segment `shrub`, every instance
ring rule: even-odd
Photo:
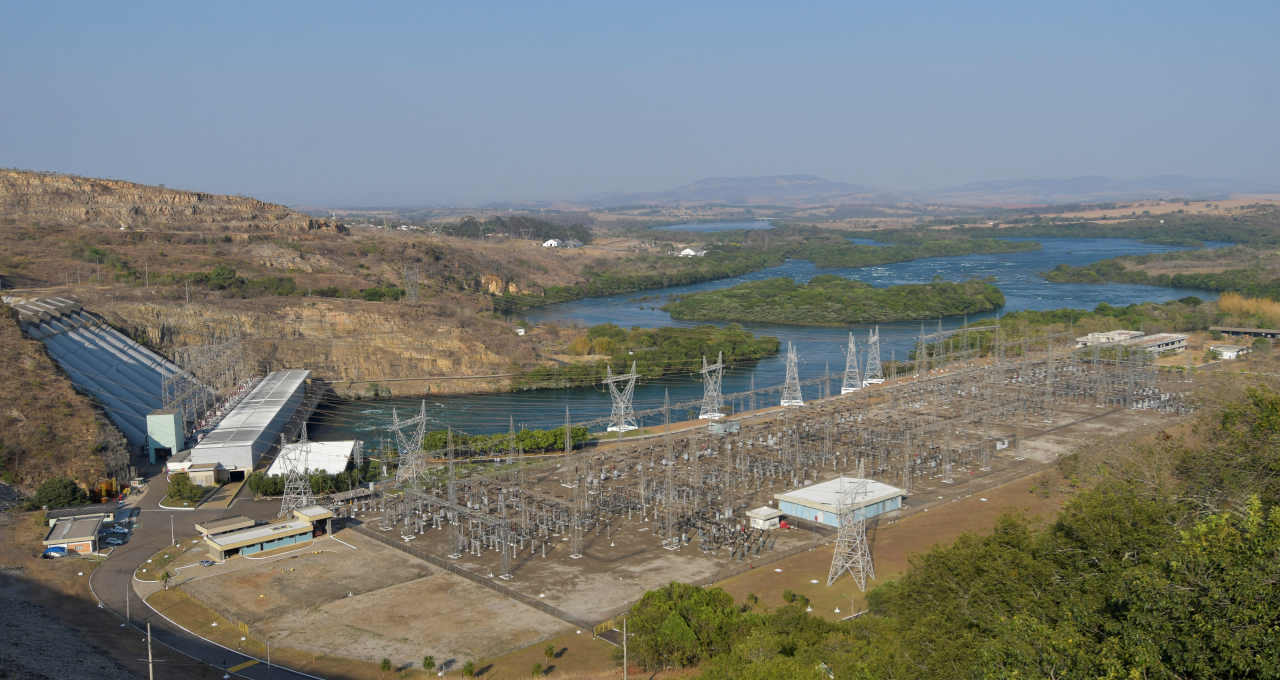
[[[52,508],[87,504],[89,500],[87,493],[77,485],[75,481],[66,477],[57,477],[45,481],[37,490],[28,505],[33,509],[46,506]]]

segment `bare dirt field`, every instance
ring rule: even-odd
[[[273,644],[315,654],[333,654],[376,663],[385,657],[399,660],[420,659],[427,653],[442,661],[452,658],[462,661],[528,645],[564,627],[564,622],[448,572],[434,568],[412,556],[346,530],[338,535],[357,550],[316,544],[319,549],[259,562],[239,558],[228,561],[226,572],[185,583],[181,589],[231,621],[248,623],[256,637],[270,637]]]

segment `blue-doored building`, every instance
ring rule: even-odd
[[[778,508],[784,515],[835,527],[839,527],[839,495],[846,494],[846,506],[855,512],[855,518],[869,518],[901,508],[907,493],[903,490],[880,482],[849,477],[841,477],[773,496],[778,502]]]
[[[309,543],[315,537],[331,532],[333,513],[322,506],[315,505],[296,509],[290,519],[218,533],[217,523],[212,523],[200,528],[206,545],[214,559],[221,561],[236,555],[250,555],[296,545]],[[235,522],[227,524],[234,526]]]

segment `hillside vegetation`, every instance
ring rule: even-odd
[[[1003,226],[964,229],[963,233],[974,237],[1089,238],[1108,238],[1159,239],[1181,243],[1220,241],[1264,247],[1280,245],[1280,206],[1267,202],[1242,207],[1230,214],[1198,214],[1187,212],[1175,212],[1156,215],[1137,214],[1120,221],[1097,222],[1070,217],[1045,217],[1038,215],[1003,219]]]
[[[1261,249],[1251,246],[1235,246],[1221,249],[1192,250],[1137,256],[1125,256],[1104,260],[1085,266],[1059,265],[1043,275],[1047,281],[1063,283],[1096,283],[1115,282],[1205,290],[1217,292],[1230,291],[1256,297],[1280,298],[1280,261],[1272,248]]]
[[[88,398],[75,392],[70,381],[55,366],[40,342],[23,338],[14,311],[4,305],[0,310],[0,347],[4,348],[4,361],[0,363],[0,386],[4,395],[0,402],[0,480],[30,494],[46,479],[63,476],[71,478],[91,489],[112,469],[122,475],[128,462],[124,439]]]
[[[834,275],[822,275],[813,278],[805,285],[788,278],[776,278],[745,283],[725,289],[693,293],[678,297],[663,307],[674,319],[746,321],[793,325],[831,326],[932,318],[993,311],[1004,304],[1004,296],[990,280],[974,280],[958,283],[944,281],[876,288],[868,284]]]
[[[699,664],[702,678],[746,680],[817,678],[1119,678],[1188,679],[1280,677],[1274,632],[1280,628],[1280,592],[1275,583],[1280,556],[1280,485],[1273,473],[1280,465],[1280,394],[1260,386],[1241,393],[1224,384],[1217,394],[1234,396],[1203,413],[1195,427],[1076,454],[1059,463],[1063,474],[1084,488],[1047,527],[1040,528],[1017,516],[1004,517],[990,535],[968,535],[915,558],[906,574],[869,592],[869,612],[849,622],[828,622],[792,605],[769,608],[750,601],[738,606],[724,591],[677,584],[649,593],[630,610],[631,656],[650,670]]]

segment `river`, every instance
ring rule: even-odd
[[[532,323],[553,321],[589,325],[610,322],[627,327],[688,326],[696,324],[672,320],[660,307],[673,295],[728,287],[742,282],[784,276],[803,282],[819,274],[836,274],[881,287],[930,281],[935,275],[953,281],[992,276],[1006,297],[1006,306],[998,313],[1065,308],[1092,309],[1101,303],[1124,305],[1140,302],[1161,302],[1191,295],[1213,300],[1217,294],[1202,291],[1124,284],[1061,284],[1044,281],[1038,274],[1062,263],[1078,266],[1121,255],[1168,252],[1180,248],[1148,244],[1128,239],[1034,239],[1044,245],[1041,250],[1004,254],[986,254],[931,258],[880,266],[821,270],[808,261],[794,260],[772,268],[727,279],[623,295],[592,298],[539,308],[527,314]],[[554,428],[563,424],[566,405],[575,422],[607,417],[612,407],[605,387],[476,395],[428,396],[428,429],[443,429],[446,425],[472,433],[505,432],[512,417],[517,428]],[[403,418],[418,411],[420,400],[404,398],[327,404],[314,420],[309,432],[317,440],[358,438],[378,447],[395,406]],[[850,329],[743,324],[756,334],[773,335],[796,346],[800,379],[820,378],[828,368],[836,377],[833,389],[838,391],[848,331],[852,329],[861,348],[870,327],[861,324]],[[702,398],[702,380],[695,373],[636,384],[635,410],[661,407],[666,389],[673,403]],[[784,356],[727,367],[722,380],[725,395],[748,389],[753,378],[758,388],[782,383],[785,375]],[[880,324],[882,360],[888,361],[892,354],[905,359],[920,332],[920,321]],[[965,320],[957,317],[942,319],[943,329],[959,327]],[[806,398],[817,396],[817,386],[806,386]],[[938,328],[938,320],[925,322],[930,333]],[[687,419],[690,413],[673,413],[673,419]]]

